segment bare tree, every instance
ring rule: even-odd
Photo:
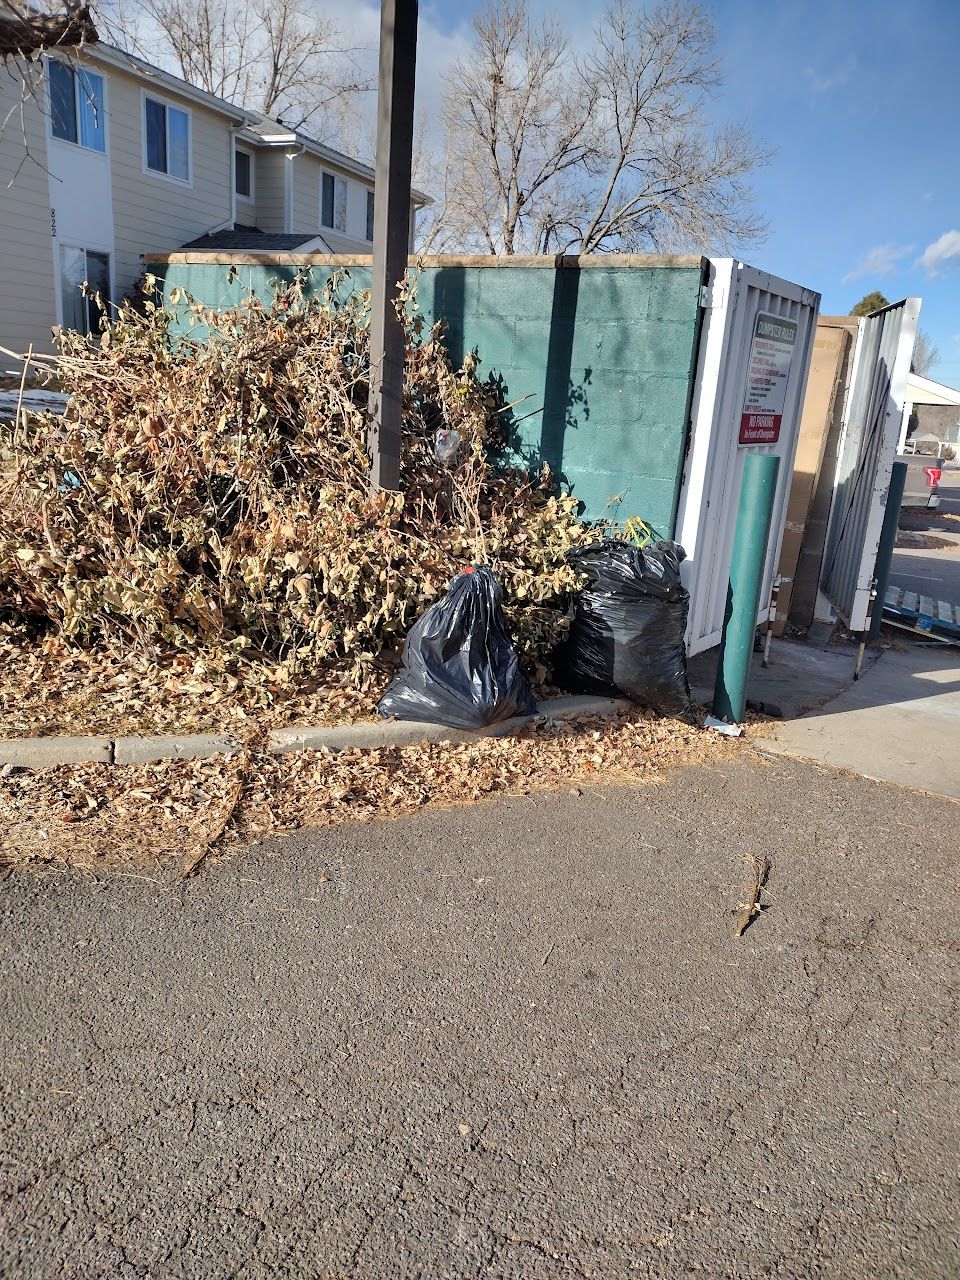
[[[171,67],[187,81],[219,97],[283,121],[295,129],[318,124],[333,102],[369,88],[368,80],[335,24],[323,18],[303,0],[167,0],[107,0],[97,16],[112,40],[125,48]]]
[[[704,108],[719,84],[711,22],[700,10],[675,1],[645,13],[625,0],[616,0],[598,21],[592,48],[577,58],[556,18],[532,18],[526,0],[495,0],[474,21],[474,45],[454,66],[447,79],[444,116],[452,164],[444,207],[436,219],[436,234],[491,253],[595,251],[617,248],[728,247],[759,239],[766,227],[750,208],[749,175],[771,155],[740,126],[710,127]]]
[[[939,349],[926,332],[918,328],[911,365],[911,372],[921,377],[926,376],[931,368],[938,363],[940,356]]]

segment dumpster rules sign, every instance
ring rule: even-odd
[[[788,382],[798,329],[797,322],[760,312],[757,317],[748,366],[746,388],[740,424],[739,445],[764,445],[776,443],[779,439]]]

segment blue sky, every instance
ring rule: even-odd
[[[877,287],[892,300],[910,294],[922,297],[921,325],[940,349],[940,361],[929,375],[960,387],[960,6],[953,0],[848,1],[839,5],[809,2],[761,4],[740,0],[722,0],[711,7],[717,25],[725,75],[724,106],[779,148],[777,159],[755,182],[759,205],[771,222],[770,238],[746,255],[759,265],[821,291],[824,313],[845,312],[866,292]]]
[[[779,151],[772,165],[756,176],[757,205],[772,224],[768,240],[745,251],[747,261],[821,292],[823,313],[846,313],[861,296],[877,287],[892,300],[911,294],[922,297],[921,323],[941,352],[931,376],[960,387],[960,2],[953,0],[706,0],[717,29],[725,83],[715,106],[717,118],[743,121]],[[440,76],[467,38],[473,4],[462,0],[421,0],[418,102],[427,115],[440,100]],[[586,39],[604,0],[530,0],[536,8],[561,14],[573,36]],[[379,4],[355,0],[352,16],[375,42]]]

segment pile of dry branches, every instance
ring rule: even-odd
[[[0,60],[18,58],[35,59],[48,49],[70,47],[97,41],[98,36],[91,17],[89,6],[68,0],[64,4],[47,7],[24,0],[0,0]]]
[[[568,549],[595,536],[575,515],[575,500],[555,492],[548,478],[495,469],[491,457],[501,442],[494,392],[473,373],[473,361],[453,369],[437,330],[408,338],[401,493],[370,496],[365,446],[368,357],[367,302],[338,296],[335,287],[308,303],[296,283],[267,305],[251,297],[234,311],[214,312],[180,296],[178,320],[149,300],[137,309],[125,304],[96,340],[63,332],[54,371],[71,398],[66,416],[42,415],[22,422],[0,442],[0,614],[7,620],[86,648],[139,658],[173,653],[228,654],[271,673],[324,670],[352,689],[370,688],[376,665],[461,567],[473,562],[490,564],[502,583],[516,639],[531,676],[544,678],[550,652],[565,629],[565,605],[577,580],[564,559]],[[442,430],[459,432],[461,442],[451,468],[436,459],[436,434]]]

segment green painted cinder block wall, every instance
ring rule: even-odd
[[[451,355],[458,363],[468,351],[478,352],[480,376],[496,375],[506,404],[528,397],[509,414],[510,444],[506,460],[536,469],[543,460],[582,503],[586,518],[622,520],[637,514],[666,536],[673,532],[682,474],[699,327],[702,266],[619,266],[613,258],[610,267],[429,265],[417,272],[417,303],[427,323],[443,320]],[[250,291],[268,300],[277,282],[290,282],[299,271],[309,270],[307,292],[317,294],[328,284],[333,267],[321,263],[309,267],[272,261],[258,265],[197,262],[150,263],[149,269],[163,282],[165,294],[177,286],[211,307],[235,306]],[[366,264],[346,267],[341,290],[354,291],[370,287],[370,268]]]

